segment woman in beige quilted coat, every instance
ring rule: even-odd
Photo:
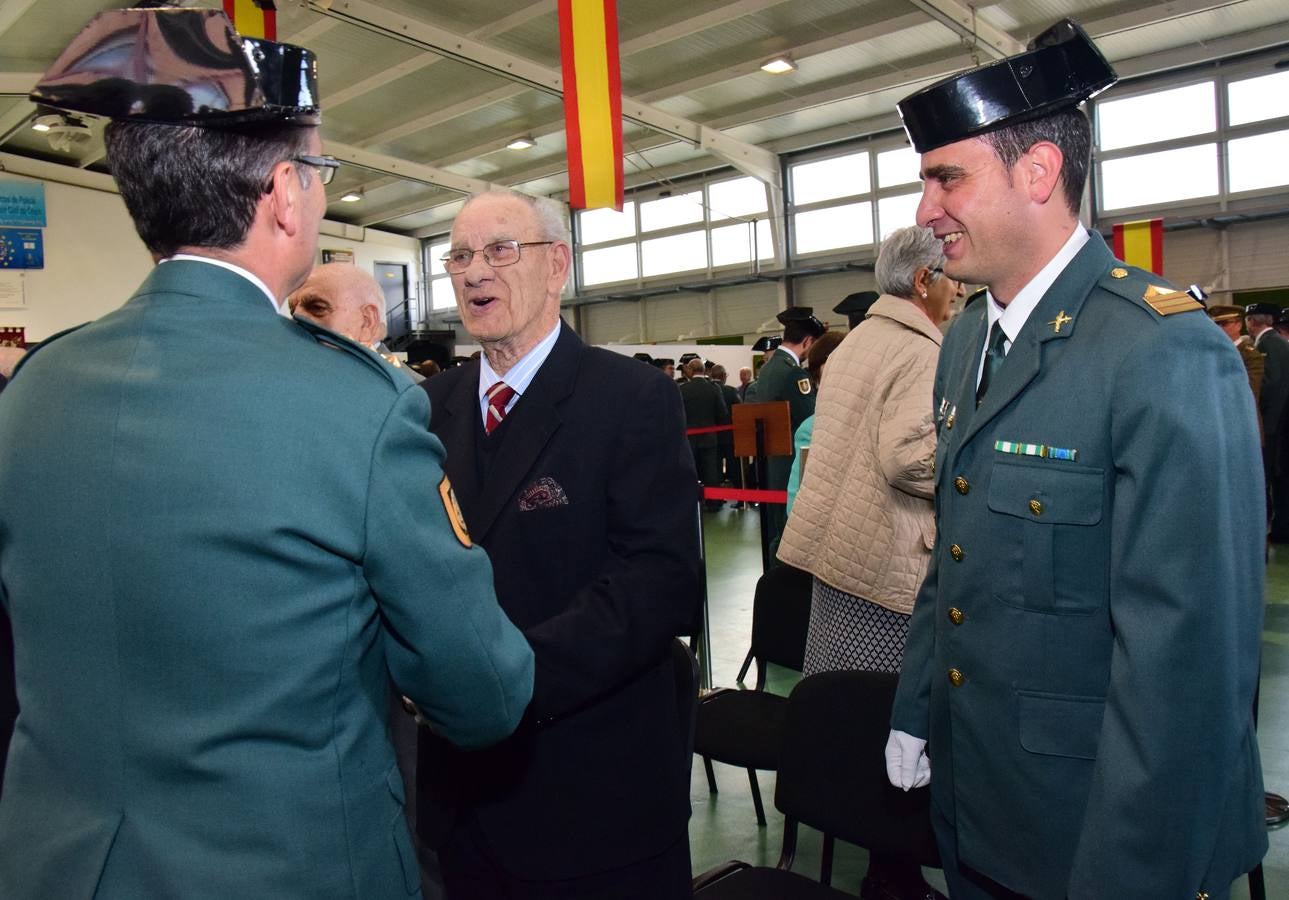
[[[899,672],[914,597],[925,574],[934,540],[933,501],[933,461],[936,438],[932,412],[932,384],[941,342],[940,324],[947,320],[950,304],[962,287],[943,273],[942,243],[927,229],[911,227],[894,231],[881,245],[875,271],[881,296],[828,360],[828,376],[820,386],[808,464],[778,552],[779,559],[814,575],[804,673],[845,669]]]

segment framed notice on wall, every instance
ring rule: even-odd
[[[44,183],[33,182],[0,180],[0,226],[12,226],[28,228],[42,228],[46,226]]]
[[[324,249],[321,251],[323,263],[343,263],[354,264],[354,251],[351,249]]]
[[[27,305],[25,294],[25,273],[0,270],[0,309],[25,309]]]

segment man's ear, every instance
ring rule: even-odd
[[[370,303],[365,303],[360,309],[364,334],[370,338],[366,343],[373,343],[378,339],[380,319],[380,312],[377,306]]]
[[[1047,203],[1059,186],[1061,173],[1063,166],[1063,153],[1053,142],[1041,141],[1034,144],[1022,157],[1018,164],[1023,168],[1019,175],[1023,178],[1032,201],[1042,204]]]
[[[287,160],[276,163],[269,178],[273,189],[263,199],[268,202],[275,224],[288,236],[294,237],[300,227],[299,216],[303,192],[296,166]]]
[[[557,293],[562,294],[564,286],[567,282],[571,271],[571,249],[567,243],[560,241],[550,245],[548,254],[551,267],[550,281]]]

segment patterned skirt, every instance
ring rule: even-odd
[[[832,588],[815,577],[812,583],[812,598],[804,660],[804,675],[822,672],[848,670],[899,672],[909,628],[910,616],[895,612],[857,596]]]

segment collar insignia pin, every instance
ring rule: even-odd
[[[1061,310],[1056,318],[1052,321],[1048,323],[1054,327],[1054,333],[1059,334],[1063,326],[1073,321],[1071,317],[1066,316],[1064,310]]]

